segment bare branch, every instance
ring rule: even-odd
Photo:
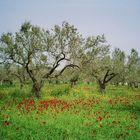
[[[106,83],[106,79],[108,76],[110,70],[108,69],[104,77],[103,82],[104,83]]]
[[[68,64],[70,65],[67,65],[59,72],[60,73],[54,76],[57,77],[59,76],[69,67],[75,68],[76,66],[79,70],[81,68],[77,65],[73,64]]]
[[[114,78],[117,74],[113,73],[112,74],[106,81],[105,79],[105,83],[107,83]]]
[[[60,62],[64,60],[70,60],[68,59],[67,59],[64,53],[62,52],[63,57],[59,59],[55,62],[53,66],[49,72],[42,77],[44,78],[48,78],[56,69],[60,64]]]

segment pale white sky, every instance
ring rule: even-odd
[[[93,35],[103,34],[104,33],[106,37],[108,42],[114,47],[118,47],[127,52],[129,52],[131,48],[135,48],[140,52],[140,0],[0,0],[0,35],[4,32],[14,32],[18,30],[21,24],[25,21],[31,21],[32,24],[38,25],[47,28],[53,27],[56,24],[60,24],[64,21],[68,21],[69,23],[74,24],[78,28],[79,32],[83,34],[84,36]]]

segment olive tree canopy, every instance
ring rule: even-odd
[[[14,63],[21,66],[21,67],[25,69],[29,76],[31,80],[33,85],[32,87],[35,94],[38,98],[40,95],[40,91],[43,85],[45,80],[51,77],[56,77],[62,74],[63,71],[68,67],[78,67],[75,63],[74,65],[75,60],[75,56],[78,56],[77,52],[78,53],[83,39],[82,38],[77,31],[77,29],[72,25],[66,22],[63,22],[62,26],[55,25],[53,29],[51,30],[45,30],[40,28],[40,27],[32,25],[30,22],[25,22],[25,23],[21,25],[21,27],[19,31],[13,34],[11,33],[4,33],[1,37],[1,43],[0,50],[1,58],[0,58],[3,62]]]

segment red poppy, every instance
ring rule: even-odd
[[[102,117],[99,115],[97,118],[98,121],[102,121]]]
[[[13,123],[6,121],[5,120],[5,125],[7,125],[8,127],[8,125]]]
[[[114,99],[110,99],[108,102],[111,104],[112,104],[113,100]]]
[[[86,123],[86,126],[88,126],[88,123]]]
[[[112,121],[112,124],[116,124],[117,122],[116,121]]]

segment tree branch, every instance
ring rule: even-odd
[[[60,74],[58,74],[53,77],[50,78],[56,78],[62,74],[68,67],[72,67],[72,68],[76,67],[80,69],[81,68],[77,65],[73,64],[68,64],[70,65],[66,65],[59,73]]]
[[[112,72],[112,76],[111,76],[104,82],[107,83],[114,78],[117,74],[113,73]]]
[[[110,70],[108,69],[104,77],[103,82],[104,83],[106,83],[106,79],[108,76]]]
[[[48,78],[55,70],[60,64],[61,61],[66,60],[68,61],[69,59],[68,60],[63,52],[62,53],[63,57],[59,59],[55,62],[53,66],[49,72],[42,77],[44,78]]]

